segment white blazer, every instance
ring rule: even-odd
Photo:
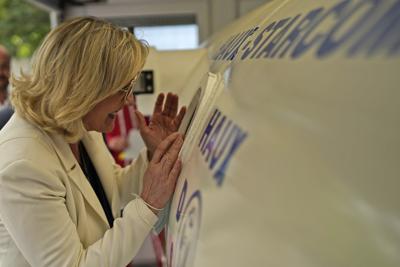
[[[59,267],[85,266],[96,267],[124,267],[131,261],[156,222],[158,217],[139,199],[134,199],[132,193],[139,193],[142,186],[142,178],[148,162],[144,150],[138,159],[125,169],[115,165],[100,133],[91,132],[84,137],[83,141],[102,183],[115,219],[114,226],[110,229],[103,209],[95,193],[72,153],[68,143],[59,135],[47,133],[15,114],[0,133],[0,267],[54,266]],[[119,213],[124,207],[123,218]]]

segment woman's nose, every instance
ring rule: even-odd
[[[134,105],[135,103],[135,99],[133,94],[132,93],[128,95],[125,101],[126,103],[124,104],[130,105]]]

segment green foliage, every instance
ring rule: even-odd
[[[46,12],[41,10],[24,0],[0,0],[0,43],[7,48],[13,57],[22,58],[26,58],[30,57],[39,45],[44,37],[50,30],[50,23],[49,14]]]

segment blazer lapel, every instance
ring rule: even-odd
[[[72,181],[77,187],[81,192],[83,196],[90,205],[99,216],[103,220],[106,225],[109,225],[106,216],[102,207],[93,189],[90,184],[85,175],[82,171],[71,150],[68,144],[62,136],[54,134],[55,135],[51,135],[51,139],[56,152],[68,175]]]
[[[118,188],[116,186],[115,175],[112,162],[112,159],[108,150],[104,142],[100,133],[88,133],[82,140],[89,155],[95,167],[111,207],[114,218],[120,217],[120,207],[119,205],[120,201],[118,192]],[[103,162],[107,160],[110,162]]]

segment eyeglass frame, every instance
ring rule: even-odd
[[[119,90],[126,93],[124,97],[124,101],[127,101],[128,97],[133,94],[135,84],[138,79],[140,75],[140,71],[132,80],[129,85],[125,86]]]

